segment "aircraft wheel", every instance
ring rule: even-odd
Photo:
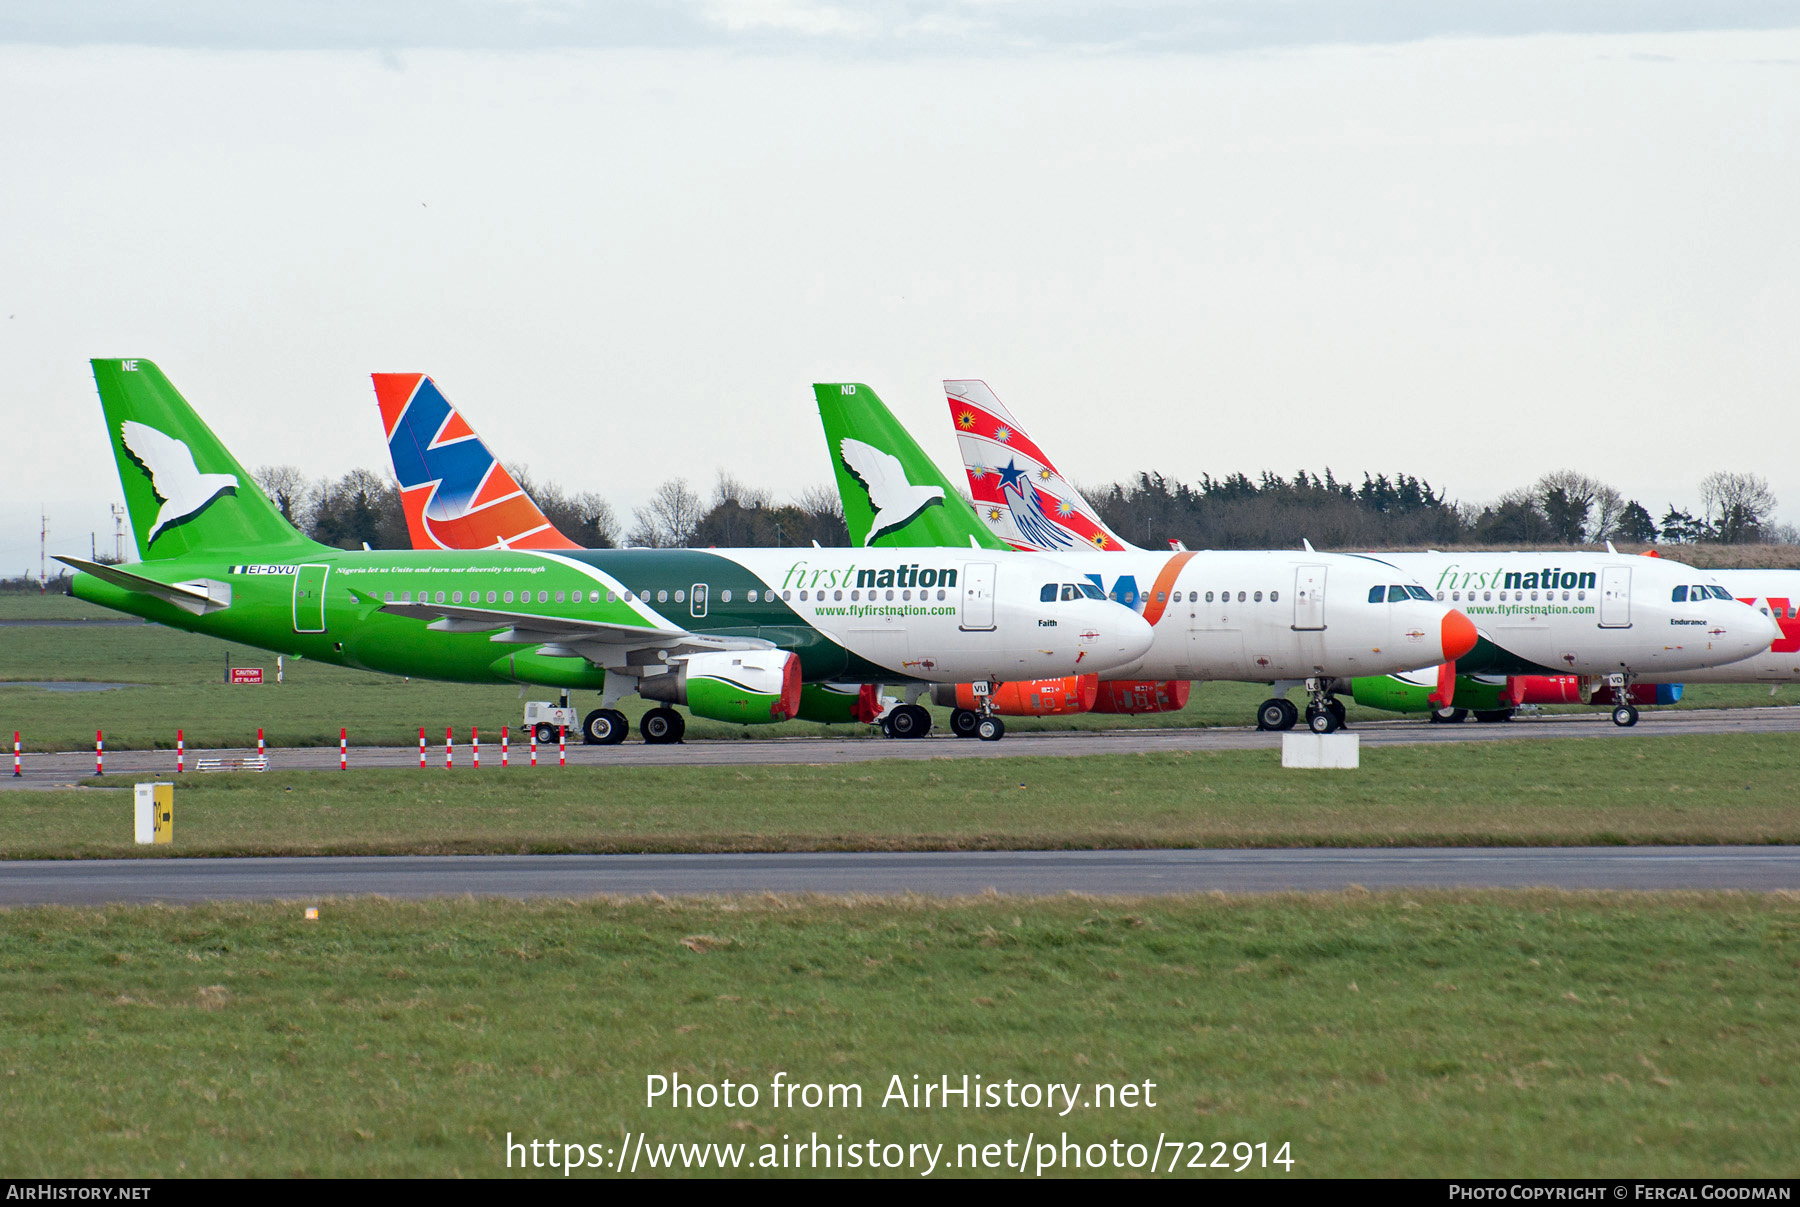
[[[1340,699],[1333,697],[1327,701],[1325,706],[1336,722],[1336,728],[1348,728],[1346,716],[1346,707]]]
[[[547,745],[555,743],[557,736],[556,728],[546,723],[539,723],[535,728],[535,737],[540,745]]]
[[[1430,715],[1430,723],[1449,724],[1462,724],[1468,716],[1468,710],[1453,707],[1434,710]]]
[[[589,713],[584,719],[582,729],[584,743],[594,745],[612,745],[621,743],[629,732],[629,721],[622,712],[612,709],[598,709]]]
[[[985,742],[998,741],[1005,735],[1005,726],[1003,720],[997,716],[988,716],[978,716],[974,732],[976,737]]]
[[[971,710],[959,708],[952,712],[950,720],[950,728],[955,737],[962,738],[975,737],[981,715]]]
[[[1473,715],[1478,723],[1502,723],[1510,721],[1512,714],[1512,709],[1500,709],[1496,710],[1475,710]]]
[[[659,707],[646,712],[638,725],[646,744],[672,744],[680,742],[685,731],[685,722],[681,714],[667,707]]]
[[[1639,713],[1635,706],[1628,704],[1616,706],[1612,711],[1612,720],[1615,725],[1621,727],[1631,727],[1637,724],[1639,717]]]
[[[1326,735],[1334,732],[1339,728],[1340,724],[1335,713],[1328,709],[1311,711],[1308,722],[1311,730],[1314,734]]]
[[[1272,698],[1265,701],[1259,706],[1257,716],[1257,729],[1264,731],[1280,731],[1292,729],[1298,720],[1298,711],[1292,703],[1282,698]]]
[[[896,738],[907,739],[924,737],[930,731],[932,723],[930,713],[924,708],[917,705],[902,705],[895,708],[890,715],[889,723],[891,735]]]

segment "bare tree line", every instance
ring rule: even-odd
[[[568,492],[554,482],[535,480],[525,466],[507,466],[514,478],[562,534],[586,548],[635,547],[765,546],[801,544],[848,545],[848,537],[837,492],[826,486],[807,487],[790,503],[778,503],[771,492],[750,487],[721,470],[709,504],[682,477],[665,481],[633,515],[630,530],[625,529],[611,505],[596,492]],[[361,467],[336,478],[310,479],[293,465],[261,466],[252,475],[284,516],[310,538],[340,548],[408,549],[410,540],[397,484],[392,478]]]
[[[1774,522],[1777,500],[1765,480],[1755,474],[1719,471],[1701,481],[1702,511],[1697,516],[1670,505],[1660,519],[1604,482],[1574,470],[1556,470],[1481,507],[1453,501],[1426,482],[1404,474],[1364,476],[1361,485],[1337,481],[1329,469],[1321,476],[1300,470],[1291,481],[1266,470],[1256,481],[1240,473],[1216,480],[1207,475],[1191,486],[1151,473],[1082,492],[1105,521],[1127,540],[1149,547],[1177,538],[1192,548],[1286,548],[1306,539],[1328,547],[1479,544],[1578,545],[1614,540],[1636,543],[1800,544],[1795,525]]]
[[[1323,547],[1597,544],[1607,540],[1637,543],[1800,544],[1800,532],[1773,519],[1777,498],[1759,475],[1720,470],[1700,483],[1701,510],[1698,516],[1670,505],[1660,518],[1608,484],[1575,470],[1556,470],[1481,507],[1451,500],[1428,482],[1405,474],[1364,476],[1359,485],[1302,470],[1289,480],[1266,470],[1255,480],[1241,473],[1186,484],[1153,472],[1083,492],[1110,527],[1133,543],[1156,548],[1175,538],[1194,548],[1282,548],[1307,539]],[[596,492],[570,492],[515,465],[509,470],[561,532],[585,547],[757,547],[849,544],[840,498],[830,485],[809,486],[787,502],[721,469],[709,496],[702,496],[684,477],[666,480],[625,524]],[[406,548],[410,539],[393,479],[362,468],[336,478],[309,479],[293,466],[265,466],[254,475],[284,515],[315,540],[341,548]]]

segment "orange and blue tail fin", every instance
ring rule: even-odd
[[[975,380],[945,380],[944,386],[975,506],[994,534],[1018,549],[1048,551],[1086,547],[1110,552],[1137,548],[1113,533],[1076,489],[1060,473],[1044,451],[1025,433],[986,383]]]
[[[580,547],[556,529],[427,375],[414,373],[372,375],[413,548],[422,550],[507,548],[571,549]]]

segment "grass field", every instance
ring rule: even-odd
[[[0,1014],[9,1040],[0,1071],[0,1164],[10,1176],[323,1175],[505,1175],[505,1136],[616,1146],[627,1131],[664,1143],[781,1144],[783,1136],[946,1145],[1051,1139],[1289,1143],[1296,1176],[1796,1176],[1800,1119],[1800,903],[1789,896],[1462,894],[1240,899],[869,901],[761,899],[713,902],[325,902],[315,923],[296,905],[12,910],[0,915]],[[1077,1109],[913,1110],[879,1105],[892,1076],[1080,1084]],[[677,1071],[688,1081],[757,1083],[758,1105],[728,1109],[645,1107],[646,1076]],[[773,1108],[767,1087],[777,1070],[793,1081],[862,1086],[863,1108]],[[1149,1081],[1155,1107],[1093,1109],[1091,1085]]]
[[[974,760],[884,761],[846,766],[579,768],[331,771],[189,776],[176,790],[174,843],[142,848],[132,842],[130,796],[125,792],[9,792],[0,811],[0,858],[121,857],[165,855],[1009,849],[1286,846],[1678,844],[1800,842],[1800,803],[1793,780],[1800,740],[1791,735],[1674,736],[1653,742],[1573,740],[1370,748],[1356,774],[1283,771],[1275,751]]]
[[[503,725],[518,728],[522,715],[522,695],[516,687],[449,684],[398,678],[289,659],[283,685],[274,685],[275,659],[263,652],[157,626],[18,626],[0,629],[0,737],[18,730],[27,751],[90,749],[98,728],[112,749],[173,748],[178,727],[189,747],[252,746],[259,726],[276,746],[335,745],[342,726],[355,745],[404,745],[416,742],[420,726],[436,741],[450,725],[464,741],[473,727],[496,739]],[[1250,724],[1267,688],[1258,684],[1206,683],[1196,686],[1184,711],[1133,718],[1090,714],[1065,718],[1007,718],[1011,732]],[[795,722],[746,728],[691,717],[687,733],[696,738],[811,736],[867,737],[868,727]],[[73,619],[105,611],[65,596],[0,596],[0,619]],[[1800,689],[1785,687],[1773,698],[1765,686],[1690,687],[1681,707],[1746,706],[1800,701]],[[136,685],[108,691],[54,692],[35,687],[5,685],[7,680],[116,682]],[[264,667],[269,684],[232,687],[224,682],[228,657],[231,665]],[[633,697],[618,705],[634,721],[652,705]],[[1352,723],[1394,715],[1351,705]],[[575,701],[583,710],[597,706],[597,694],[585,693]],[[937,725],[947,725],[948,710],[933,708]],[[554,692],[532,688],[531,699],[552,699]]]

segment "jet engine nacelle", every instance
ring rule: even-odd
[[[1185,708],[1190,696],[1192,684],[1186,680],[1115,680],[1101,683],[1092,712],[1113,714],[1141,714],[1179,711]]]
[[[1348,693],[1355,702],[1363,706],[1395,712],[1424,712],[1433,710],[1432,694],[1438,690],[1436,669],[1404,676],[1360,676],[1348,680]],[[1455,683],[1453,704],[1457,708],[1479,711],[1498,711],[1508,709],[1516,703],[1511,697],[1509,684],[1489,679],[1460,676]]]
[[[1002,715],[1029,716],[1072,714],[1086,712],[1093,707],[1098,687],[1098,674],[1001,683],[989,696],[991,711]],[[941,706],[974,711],[978,706],[972,684],[937,684],[933,689],[933,701]]]
[[[880,716],[885,703],[876,684],[814,683],[804,685],[801,689],[797,719],[829,724],[854,723],[872,723]]]
[[[682,659],[664,673],[641,678],[638,690],[643,698],[684,705],[696,716],[733,723],[752,724],[784,721],[799,714],[802,689],[800,662],[794,654],[776,650],[704,652]]]
[[[1509,688],[1518,703],[1541,704],[1577,704],[1599,706],[1611,706],[1622,702],[1637,705],[1665,705],[1677,702],[1681,698],[1683,687],[1679,684],[1656,684],[1634,683],[1625,691],[1626,700],[1620,701],[1619,692],[1604,683],[1574,675],[1559,676],[1516,676],[1509,679]]]

